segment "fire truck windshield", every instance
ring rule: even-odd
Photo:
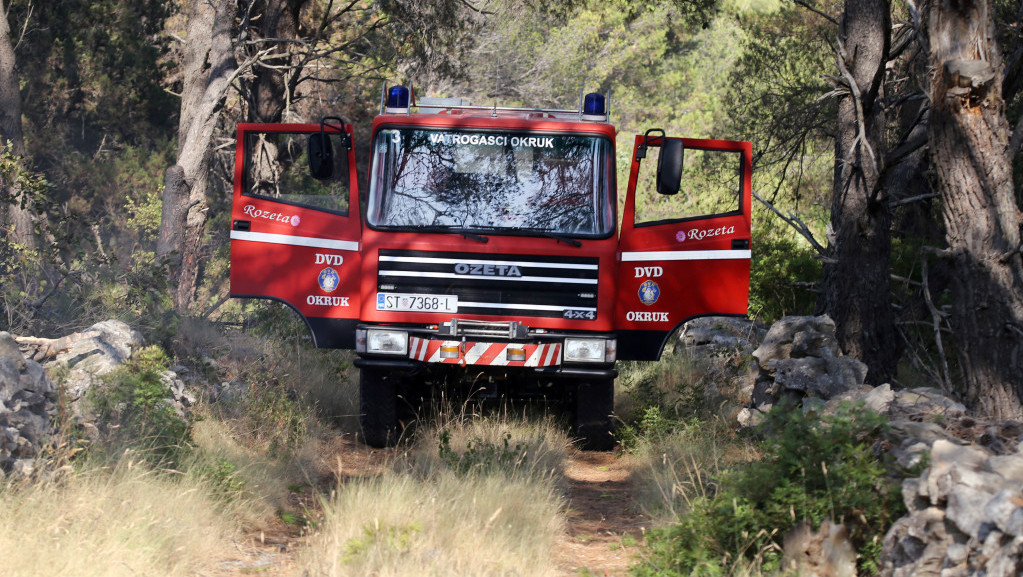
[[[614,183],[613,147],[609,139],[600,136],[569,134],[548,134],[405,128],[388,128],[378,131],[374,141],[367,220],[373,228],[394,230],[425,229],[473,230],[513,234],[562,234],[580,237],[606,236],[614,230],[615,216],[611,193]]]

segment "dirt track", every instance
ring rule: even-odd
[[[571,450],[565,464],[567,511],[567,531],[558,544],[555,563],[563,575],[625,576],[642,539],[646,520],[632,501],[629,471],[615,453],[585,452]],[[300,527],[279,522],[274,526],[248,535],[244,542],[238,544],[236,558],[223,562],[223,575],[296,575],[294,555],[301,549],[304,538]],[[350,479],[378,474],[393,457],[393,451],[371,449],[347,436],[336,438],[324,453],[318,467],[323,473],[320,481],[324,489],[338,481],[334,473],[340,464],[341,477]],[[298,509],[309,495],[294,494],[294,504]]]
[[[567,512],[568,530],[558,549],[558,566],[566,575],[577,575],[582,567],[599,576],[613,576],[624,575],[636,551],[635,544],[641,542],[646,518],[640,514],[632,500],[629,472],[615,453],[573,451],[569,455],[565,471],[568,488],[569,508]]]

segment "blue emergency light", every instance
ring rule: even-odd
[[[389,113],[403,113],[408,111],[410,98],[410,93],[408,87],[397,85],[392,87],[388,90],[386,102],[385,111]]]
[[[582,114],[583,120],[604,121],[606,117],[605,96],[599,93],[590,93],[585,95]]]

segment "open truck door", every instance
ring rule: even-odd
[[[621,230],[615,326],[619,329],[618,358],[624,360],[658,360],[669,335],[687,320],[701,316],[747,315],[751,256],[751,142],[674,138],[667,138],[661,130],[653,130],[636,137]]]
[[[359,292],[361,224],[355,158],[351,143],[351,127],[337,118],[328,118],[319,124],[240,124],[238,128],[233,197],[230,252],[230,292],[232,297],[270,298],[288,304],[302,316],[312,332],[317,348],[354,348],[354,329],[361,305]]]

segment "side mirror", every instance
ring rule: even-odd
[[[314,178],[322,180],[329,179],[333,176],[333,170],[334,164],[332,147],[329,134],[322,132],[310,134],[308,138],[308,155],[309,169],[311,174]]]
[[[678,138],[663,138],[658,162],[656,180],[656,189],[659,194],[666,195],[674,195],[679,192],[683,165],[684,153],[683,141]]]

